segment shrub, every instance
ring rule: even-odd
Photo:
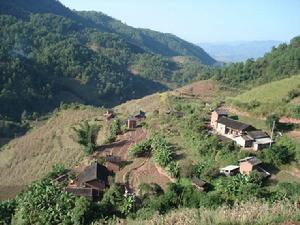
[[[56,178],[66,172],[66,169],[64,165],[62,164],[57,164],[52,167],[52,171],[48,173],[48,176],[47,177],[52,179]]]
[[[149,139],[150,140],[145,140],[140,142],[136,144],[132,147],[131,147],[129,151],[129,155],[135,157],[142,157],[150,154],[151,152],[151,140]]]
[[[112,121],[110,125],[108,136],[106,142],[107,143],[111,143],[115,141],[117,136],[117,135],[122,133],[122,128],[121,121],[119,119],[116,119],[112,120]]]
[[[78,143],[84,146],[84,150],[87,155],[89,155],[93,153],[96,146],[96,138],[98,133],[100,129],[100,126],[95,124],[91,125],[86,121],[84,123],[79,125],[79,128],[73,128],[77,135],[78,139]]]
[[[167,166],[167,170],[172,177],[178,178],[180,174],[180,168],[178,162],[175,162],[174,161],[170,162]]]
[[[0,224],[6,225],[11,224],[11,220],[15,211],[16,205],[16,204],[15,200],[12,200],[8,201],[0,201]]]
[[[295,159],[295,145],[286,137],[285,137],[278,139],[278,141],[274,144],[273,144],[271,148],[265,149],[261,154],[265,161],[278,167],[278,166],[289,163],[290,162]]]
[[[165,138],[158,134],[156,134],[152,139],[151,143],[153,158],[156,163],[163,167],[165,167],[172,161],[173,157],[173,148],[167,142]]]
[[[23,192],[16,198],[16,211],[13,220],[15,224],[74,224],[70,221],[72,221],[73,214],[71,213],[75,206],[75,197],[66,192],[60,187],[49,179],[42,179],[44,180],[35,183],[31,185]]]

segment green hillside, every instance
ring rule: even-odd
[[[65,7],[58,1],[50,0],[37,1],[31,0],[26,2],[18,0],[9,1],[3,0],[0,6],[1,43],[0,52],[0,71],[1,75],[0,92],[0,102],[2,106],[0,110],[0,119],[21,121],[21,114],[25,111],[30,114],[36,112],[42,114],[52,110],[62,102],[77,102],[85,104],[112,106],[129,99],[138,98],[159,91],[167,90],[167,86],[177,86],[198,79],[203,79],[207,77],[199,75],[205,67],[199,63],[210,65],[216,62],[201,49],[172,35],[168,35],[148,30],[135,29],[101,13],[89,12],[74,12]],[[178,64],[168,57],[184,55],[193,66],[194,70],[185,69],[187,64]],[[145,64],[149,58],[154,59]],[[144,68],[136,70],[134,68]]]
[[[251,88],[258,85],[281,79],[286,78],[299,73],[300,71],[300,35],[291,40],[288,44],[285,43],[273,48],[270,53],[266,53],[263,57],[256,59],[258,60],[249,59],[245,62],[237,63],[233,63],[221,68],[212,70],[212,74],[215,79],[219,80],[227,86],[233,87],[238,89]]]
[[[101,29],[106,29],[111,32],[119,34],[132,44],[136,45],[145,50],[165,56],[176,56],[180,55],[187,56],[192,56],[197,58],[204,64],[211,65],[217,62],[206,53],[203,49],[196,45],[187,42],[171,34],[167,34],[154,31],[147,29],[138,29],[128,26],[124,24],[120,21],[106,15],[100,12],[82,11],[84,12],[76,12],[80,15],[87,19],[89,19],[95,23]]]
[[[234,105],[238,106],[242,109],[255,113],[263,115],[267,115],[271,113],[276,113],[282,115],[300,118],[300,111],[299,104],[298,100],[300,95],[300,75],[296,75],[289,78],[284,79],[256,87],[239,95],[235,97],[230,99]]]
[[[0,151],[0,200],[12,197],[21,189],[27,186],[21,194],[9,201],[0,201],[0,222],[5,221],[9,224],[11,220],[16,224],[57,224],[63,221],[67,224],[118,224],[150,224],[154,223],[169,224],[198,224],[207,221],[207,224],[226,224],[225,222],[241,225],[252,224],[281,224],[287,221],[299,221],[299,210],[295,207],[300,195],[300,153],[295,142],[285,136],[276,138],[276,143],[271,147],[257,152],[244,150],[230,142],[220,141],[217,136],[207,132],[207,124],[210,120],[211,107],[216,107],[226,93],[214,81],[202,81],[174,91],[158,93],[124,103],[114,108],[117,118],[107,121],[103,115],[105,110],[92,107],[76,105],[64,106],[52,114],[47,121],[43,121],[25,135],[12,141]],[[70,179],[74,178],[82,169],[93,161],[104,163],[106,153],[122,157],[123,162],[103,194],[99,200],[95,202],[66,193],[64,189],[69,181],[58,183],[51,180],[60,175],[63,167],[56,167],[51,173],[51,167],[57,163],[61,163],[71,170]],[[239,174],[231,177],[221,176],[218,169],[225,166],[238,164],[238,160],[248,156],[256,156],[264,162],[263,167],[273,175],[265,180],[255,171],[249,176]],[[81,136],[76,135],[79,127],[83,128],[83,121],[87,121],[89,125],[100,125],[100,132],[94,135],[96,147],[91,149],[93,154],[87,154],[85,146],[81,140],[86,136],[84,131]],[[128,116],[140,109],[144,110],[147,117],[133,130],[124,129]],[[103,140],[114,132],[117,119],[119,120],[120,128],[116,141],[107,145]],[[201,191],[191,184],[194,177],[206,181],[208,185],[206,191]],[[126,196],[124,186],[136,194]],[[249,212],[241,217],[241,210]],[[28,186],[32,181],[36,181]]]

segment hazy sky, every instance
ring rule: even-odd
[[[127,24],[136,27],[148,28],[162,32],[171,33],[194,43],[201,42],[217,42],[241,40],[274,40],[287,41],[295,36],[300,35],[300,0],[60,0],[63,4],[72,9],[81,10],[89,10],[100,11],[108,15],[118,19]]]

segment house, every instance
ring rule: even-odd
[[[69,186],[64,190],[67,192],[72,194],[76,196],[80,196],[85,197],[91,200],[97,200],[99,197],[99,191],[96,190],[96,189],[80,187],[75,187]]]
[[[83,196],[88,197],[94,200],[100,196],[100,194],[105,188],[108,180],[109,172],[106,167],[97,163],[93,163],[93,164],[85,168],[83,172],[79,174],[75,181],[70,184],[66,189],[66,191],[71,193],[77,196]]]
[[[217,130],[220,134],[225,135],[230,135],[235,137],[243,134],[247,131],[251,131],[256,129],[252,126],[248,124],[243,123],[239,121],[226,117],[220,117],[217,121]]]
[[[228,117],[229,113],[228,115],[228,112],[224,109],[219,108],[215,110],[211,113],[211,120],[210,124],[213,129],[217,129],[217,122],[220,117]]]
[[[236,175],[239,171],[239,166],[234,165],[230,165],[225,167],[220,169],[220,173],[225,175],[227,176],[231,176]]]
[[[260,150],[264,148],[269,147],[273,142],[273,141],[267,133],[260,130],[254,130],[256,131],[251,131],[247,132],[247,135],[252,138],[254,139],[253,146],[253,148],[255,151]]]
[[[236,143],[242,147],[247,148],[249,148],[253,146],[254,139],[248,135],[243,135],[239,136],[234,139]]]
[[[140,120],[141,119],[145,119],[146,117],[146,113],[141,110],[139,112],[135,113],[133,117],[136,119]]]
[[[261,165],[262,161],[255,157],[246,157],[246,158],[239,160],[240,164],[240,173],[242,174],[251,175],[249,174],[257,168],[257,166]]]
[[[133,129],[137,127],[137,121],[134,117],[130,117],[129,119],[128,117],[127,124],[128,129]]]
[[[239,160],[240,164],[240,173],[242,174],[249,175],[254,171],[258,172],[261,176],[265,178],[270,176],[270,173],[263,169],[262,166],[262,161],[257,158],[253,156],[251,156],[243,159]]]
[[[193,177],[192,180],[192,185],[198,189],[198,190],[203,191],[207,190],[208,186],[208,183],[196,177]]]

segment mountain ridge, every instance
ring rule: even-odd
[[[200,46],[208,52],[219,61],[228,62],[237,62],[244,61],[250,58],[256,59],[263,56],[266,53],[270,51],[272,47],[277,46],[284,42],[276,40],[257,41],[242,41],[220,42],[213,42],[209,43],[209,42],[198,43],[199,47]]]

